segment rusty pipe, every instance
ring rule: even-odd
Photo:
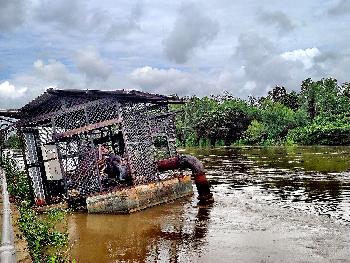
[[[210,193],[210,188],[209,183],[206,177],[204,167],[202,163],[195,157],[190,155],[179,155],[174,157],[166,159],[160,160],[157,163],[158,169],[160,172],[163,171],[179,169],[185,169],[189,168],[192,172],[193,177],[197,188],[198,196],[200,203],[209,203],[213,202],[213,196],[211,192]]]

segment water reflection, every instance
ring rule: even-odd
[[[69,234],[73,245],[72,256],[79,262],[214,262],[258,262],[259,254],[250,253],[258,247],[265,256],[275,255],[275,261],[289,261],[288,254],[294,251],[294,236],[290,240],[283,235],[289,232],[288,223],[277,230],[265,233],[266,227],[284,222],[305,222],[304,229],[308,229],[309,219],[293,218],[293,211],[304,214],[320,215],[346,225],[350,225],[350,164],[349,159],[350,147],[298,147],[294,148],[272,147],[268,148],[250,147],[243,148],[191,149],[186,152],[196,156],[204,162],[216,201],[212,207],[197,207],[195,197],[159,206],[132,215],[102,215],[72,214],[69,218]],[[289,246],[283,243],[289,240],[290,252],[282,250]],[[275,253],[277,244],[281,244],[278,250],[283,252]],[[302,251],[306,259],[310,251]],[[301,233],[303,238],[311,234]],[[274,209],[264,214],[270,207]],[[254,231],[260,231],[258,237]],[[282,242],[273,242],[277,239]],[[317,229],[318,223],[313,227]]]
[[[193,149],[189,151],[201,158],[209,172],[212,185],[223,185],[234,191],[244,191],[253,187],[256,195],[266,195],[267,202],[281,203],[286,207],[285,203],[289,203],[291,209],[297,206],[290,203],[298,203],[297,209],[330,216],[350,223],[349,207],[350,201],[350,162],[349,157],[350,147],[294,147],[290,148],[282,147],[238,147],[236,148],[206,149],[205,150]]]
[[[188,200],[183,200],[164,206],[158,206],[142,212],[129,215],[100,215],[74,214],[69,217],[69,230],[71,242],[73,243],[72,255],[76,258],[77,262],[177,262],[182,255],[184,248],[192,253],[200,253],[202,246],[205,242],[206,233],[207,235],[211,207],[197,207],[197,214],[192,214],[193,210],[189,210],[187,206],[195,205]]]

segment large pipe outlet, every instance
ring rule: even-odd
[[[174,157],[158,161],[157,165],[160,172],[163,171],[179,169],[185,169],[189,168],[192,172],[192,175],[195,181],[198,193],[198,198],[201,203],[210,203],[214,201],[212,193],[210,191],[209,183],[206,177],[204,167],[202,163],[195,157],[190,155],[179,155]]]

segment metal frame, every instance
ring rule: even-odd
[[[103,135],[107,130],[111,133],[120,131],[125,149],[124,158],[128,164],[133,185],[142,184],[159,180],[156,164],[154,140],[155,136],[165,136],[167,141],[169,157],[177,155],[176,148],[174,114],[169,112],[167,103],[179,103],[183,102],[175,98],[135,91],[107,91],[49,90],[17,111],[12,111],[11,115],[19,119],[16,124],[17,128],[23,135],[26,147],[26,165],[36,200],[45,199],[45,203],[51,200],[46,188],[44,160],[39,148],[45,145],[57,145],[57,156],[63,177],[64,195],[69,198],[72,185],[79,188],[78,195],[88,195],[100,193],[103,189],[97,163],[97,146],[98,142],[107,138]],[[33,171],[31,159],[36,159],[41,174],[40,179]],[[26,135],[30,130],[36,137]],[[67,162],[76,162],[75,166]],[[39,185],[43,186],[41,191]]]

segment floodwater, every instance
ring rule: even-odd
[[[197,206],[196,196],[151,208],[131,215],[94,215],[75,213],[68,217],[69,233],[72,245],[72,256],[78,263],[101,262],[279,262],[350,262],[350,147],[295,147],[291,148],[275,147],[242,147],[238,148],[200,149],[190,149],[185,152],[197,156],[205,165],[216,203],[209,206]]]

